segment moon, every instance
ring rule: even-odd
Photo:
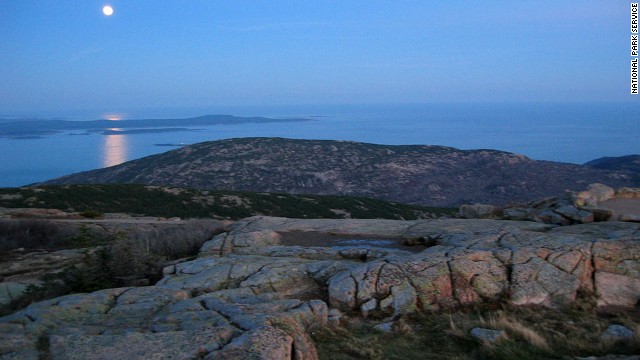
[[[108,5],[107,5],[102,8],[103,15],[104,14],[106,16],[110,16],[112,15],[114,11],[112,7]]]

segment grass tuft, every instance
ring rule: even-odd
[[[492,316],[489,321],[486,322],[492,329],[501,329],[507,331],[507,333],[518,339],[520,339],[535,347],[547,352],[551,352],[551,348],[545,338],[535,330],[519,321],[518,319],[509,316],[503,312],[499,312],[496,316]]]
[[[317,345],[320,359],[500,359],[504,360],[527,359],[558,359],[573,357],[603,356],[609,354],[640,354],[640,343],[638,335],[640,325],[632,312],[620,312],[613,314],[598,313],[593,310],[581,311],[575,309],[563,311],[536,307],[515,307],[504,305],[499,308],[492,306],[474,308],[450,313],[409,315],[397,320],[391,333],[382,333],[373,329],[375,323],[371,320],[347,320],[343,328],[316,331],[313,337]],[[621,324],[636,331],[636,338],[629,341],[609,343],[599,338],[605,329],[611,324]],[[470,335],[470,331],[474,326],[506,331],[507,337],[493,344],[481,343]]]

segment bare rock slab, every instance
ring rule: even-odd
[[[0,358],[35,358],[48,356],[67,359],[94,358],[144,359],[148,358],[263,359],[317,359],[317,352],[307,333],[314,328],[339,324],[342,314],[393,318],[416,311],[435,311],[488,301],[506,301],[516,305],[539,305],[558,308],[571,304],[581,290],[593,291],[600,306],[636,306],[640,298],[640,231],[639,224],[615,222],[579,224],[558,226],[533,222],[480,219],[452,219],[405,221],[377,220],[317,220],[253,217],[235,223],[228,233],[219,235],[203,246],[198,259],[172,265],[156,285],[134,288],[107,289],[87,294],[74,294],[34,304],[11,315],[0,318]],[[336,241],[342,238],[356,242]]]

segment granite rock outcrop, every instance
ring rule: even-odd
[[[603,221],[617,221],[640,222],[640,188],[632,188],[624,187],[617,190],[600,183],[593,183],[588,186],[587,190],[578,192],[568,191],[559,196],[544,198],[524,204],[502,207],[483,204],[462,205],[459,210],[459,217],[470,219],[494,219],[517,220],[529,220],[544,223],[559,225],[579,224]]]
[[[392,317],[416,311],[435,311],[487,301],[504,301],[516,305],[536,305],[559,308],[569,305],[585,293],[594,294],[599,306],[635,306],[640,298],[640,226],[634,223],[606,222],[561,226],[524,221],[446,219],[406,221],[380,220],[312,220],[260,217],[252,217],[233,224],[229,232],[218,235],[204,245],[197,259],[165,267],[165,277],[153,286],[102,290],[88,294],[75,294],[34,304],[0,320],[0,359],[51,357],[55,359],[106,358],[114,354],[123,359],[164,358],[181,359],[242,359],[251,358],[316,359],[317,355],[308,332],[315,328],[338,322],[341,315]]]

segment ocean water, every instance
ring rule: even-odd
[[[408,144],[444,145],[464,149],[494,149],[517,153],[539,160],[581,163],[605,156],[619,156],[640,153],[640,103],[502,104],[460,104],[300,106],[273,106],[152,109],[119,112],[129,119],[146,118],[183,118],[208,114],[228,114],[240,116],[301,117],[312,119],[304,122],[284,123],[223,125],[195,128],[188,131],[118,135],[84,134],[67,132],[35,139],[16,139],[0,138],[0,187],[12,187],[30,184],[76,172],[114,165],[126,161],[175,149],[171,146],[159,146],[155,144],[190,144],[205,141],[242,137],[280,137],[308,139],[348,140],[391,145]],[[57,114],[6,114],[12,116],[36,116],[77,120],[93,120],[101,118],[102,114],[68,112]]]

